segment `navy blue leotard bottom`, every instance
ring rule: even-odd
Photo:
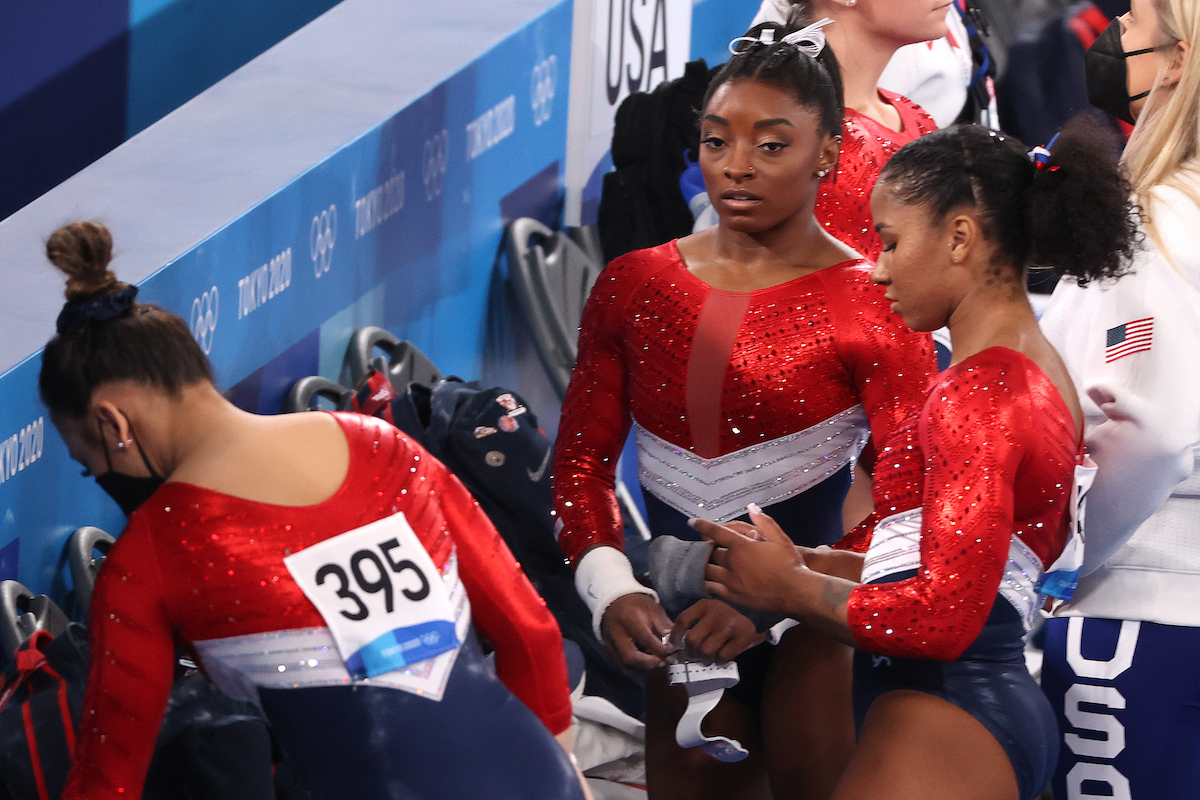
[[[1053,711],[1026,666],[1024,658],[1024,625],[1013,605],[998,596],[980,635],[957,660],[949,662],[879,656],[860,650],[855,651],[853,693],[856,725],[860,728],[872,703],[884,693],[895,690],[921,691],[942,698],[972,715],[998,740],[1008,756],[1016,775],[1021,800],[1034,800],[1050,782],[1058,756],[1058,728]],[[900,580],[913,572],[888,576],[887,580]]]
[[[846,466],[809,490],[763,508],[798,545],[809,547],[833,544],[843,537],[842,506],[853,478],[852,467]],[[727,690],[727,694],[736,698],[752,709],[757,709],[761,702],[763,688],[770,665],[773,645],[764,643],[751,648],[735,658],[739,668],[739,683]],[[699,534],[687,525],[687,516],[669,506],[644,489],[648,526],[654,536],[669,534],[685,540],[699,540]],[[748,516],[742,515],[736,519],[748,522]]]
[[[285,750],[316,800],[432,800],[487,797],[499,800],[583,800],[580,784],[565,752],[542,722],[500,682],[490,664],[485,660],[473,631],[456,658],[441,702],[387,687],[355,686],[260,690],[261,703]]]

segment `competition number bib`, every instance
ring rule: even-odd
[[[314,604],[328,626],[351,677],[359,679],[381,675],[430,658],[460,646],[449,593],[436,566],[401,512],[329,539],[284,558],[284,564],[308,599]]]

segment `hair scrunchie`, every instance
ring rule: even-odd
[[[1056,133],[1049,143],[1044,146],[1038,146],[1033,148],[1028,151],[1028,156],[1038,170],[1043,171],[1056,172],[1060,170],[1059,166],[1050,164],[1051,151],[1059,138],[1060,134]]]
[[[119,316],[131,310],[138,292],[138,286],[130,285],[112,294],[92,301],[68,301],[63,307],[56,321],[57,332],[61,335],[71,331],[82,330],[90,326]]]

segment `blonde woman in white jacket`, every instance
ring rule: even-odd
[[[1100,469],[1087,500],[1085,557],[1075,597],[1049,623],[1042,685],[1057,713],[1064,738],[1053,786],[1056,798],[1194,798],[1200,778],[1200,490],[1196,451],[1200,444],[1200,63],[1191,50],[1200,32],[1200,0],[1133,0],[1131,12],[1120,18],[1089,54],[1089,91],[1094,103],[1138,121],[1123,161],[1142,207],[1146,243],[1128,275],[1111,285],[1059,284],[1041,324],[1073,373],[1086,417],[1086,442]],[[1121,63],[1127,76],[1120,87]]]

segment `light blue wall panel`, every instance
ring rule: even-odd
[[[728,45],[731,40],[743,34],[749,27],[760,5],[759,0],[695,0],[693,7],[692,42],[691,53],[692,59],[703,58],[710,67],[723,63],[729,58]]]
[[[549,105],[536,80],[550,61],[566,74],[570,63],[571,2],[516,0],[500,8],[484,0],[458,4],[462,19],[446,19],[444,11],[381,0],[349,0],[0,225],[0,263],[10,290],[0,297],[0,398],[0,578],[16,576],[39,591],[54,586],[60,545],[71,530],[86,523],[119,531],[122,516],[69,459],[36,397],[37,350],[50,335],[61,300],[61,281],[41,255],[41,241],[58,223],[75,218],[99,218],[115,231],[118,275],[141,284],[143,298],[181,314],[210,355],[220,384],[240,405],[273,412],[288,383],[308,372],[332,368],[354,325],[381,324],[415,341],[447,371],[533,382],[513,387],[535,395],[546,388],[502,288],[504,265],[497,260],[506,215],[554,215],[561,200],[561,167],[566,139],[566,83]]]
[[[131,0],[130,9],[128,84],[126,118],[126,136],[131,136],[186,102],[335,5],[339,0]]]

